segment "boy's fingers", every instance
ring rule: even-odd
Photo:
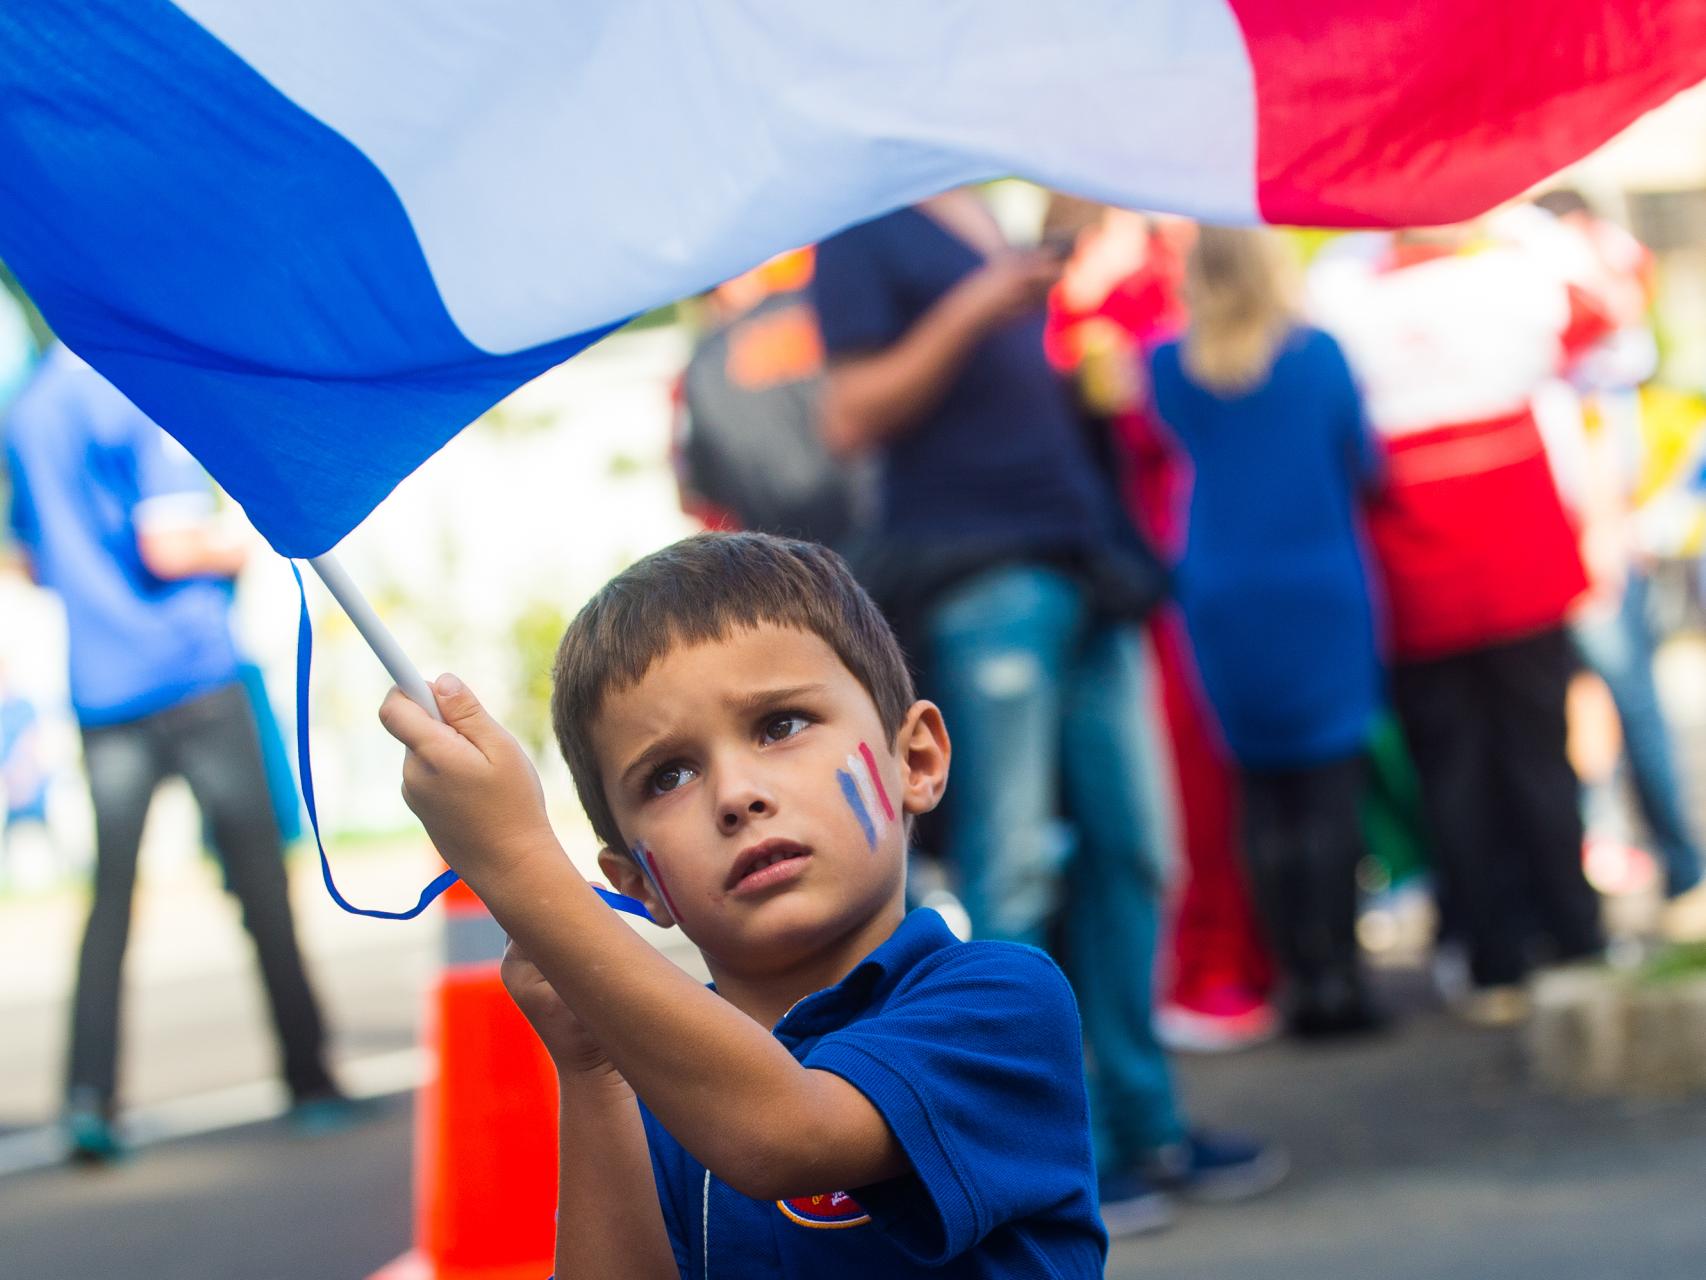
[[[394,685],[384,699],[378,713],[381,724],[387,731],[411,750],[415,750],[431,732],[436,724],[428,714]]]
[[[433,687],[438,706],[445,723],[478,745],[482,742],[486,731],[492,723],[483,706],[471,691],[455,675],[447,673],[438,678]]]

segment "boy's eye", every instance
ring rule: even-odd
[[[674,763],[662,767],[652,774],[648,784],[650,792],[654,794],[663,794],[673,791],[693,778],[696,772],[690,765]]]
[[[790,713],[784,715],[776,716],[767,721],[764,727],[762,736],[766,742],[775,742],[784,740],[795,735],[804,729],[810,722],[806,716],[795,713]]]

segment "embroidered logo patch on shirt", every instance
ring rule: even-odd
[[[862,1225],[870,1221],[870,1216],[850,1194],[841,1191],[830,1193],[776,1201],[777,1206],[786,1217],[799,1225],[815,1229],[838,1229]]]

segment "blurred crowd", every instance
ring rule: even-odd
[[[1014,244],[978,193],[961,189],[871,221],[732,281],[703,299],[703,335],[681,383],[676,462],[686,509],[714,527],[760,527],[836,545],[896,625],[926,696],[941,704],[956,748],[947,810],[920,832],[914,893],[971,934],[1045,946],[1073,980],[1083,1014],[1105,1215],[1116,1234],[1165,1223],[1178,1171],[1222,1200],[1261,1192],[1283,1175],[1283,1153],[1193,1120],[1174,1091],[1168,1052],[1237,1050],[1278,1035],[1345,1038],[1393,1029],[1363,946],[1373,906],[1425,921],[1438,996],[1470,1023],[1507,1026],[1525,1018],[1532,974],[1607,960],[1603,900],[1587,872],[1597,842],[1602,882],[1648,882],[1659,905],[1647,936],[1698,939],[1706,920],[1702,867],[1654,677],[1653,575],[1664,530],[1693,505],[1698,461],[1671,457],[1659,483],[1642,406],[1659,354],[1650,320],[1655,261],[1630,233],[1566,189],[1463,226],[1321,238],[1206,226],[1053,197],[1034,239]],[[1638,802],[1642,839],[1612,816],[1619,779]]]
[[[1085,1033],[1104,1218],[1116,1235],[1165,1225],[1179,1185],[1221,1201],[1262,1193],[1286,1174],[1283,1151],[1193,1117],[1175,1088],[1172,1053],[1237,1051],[1283,1034],[1314,1038],[1380,1035],[1398,1020],[1371,975],[1369,942],[1421,921],[1440,1000],[1477,1025],[1521,1022],[1535,971],[1607,959],[1602,884],[1652,886],[1651,939],[1706,937],[1702,864],[1655,678],[1654,569],[1696,507],[1698,457],[1671,444],[1656,467],[1648,388],[1658,367],[1652,254],[1568,189],[1463,226],[1331,238],[1199,225],[1056,196],[1021,245],[976,191],[959,189],[774,260],[697,300],[697,345],[679,384],[675,462],[685,508],[709,525],[806,537],[838,548],[895,625],[925,695],[942,706],[955,749],[948,805],[918,828],[912,893],[966,935],[1031,943],[1054,954],[1076,989]],[[228,585],[244,559],[208,518],[206,477],[86,364],[54,347],[36,369],[0,362],[12,536],[30,570],[66,601],[71,693],[95,815],[95,896],[80,961],[65,1105],[74,1151],[96,1161],[114,1155],[120,978],[143,815],[163,778],[185,776],[256,944],[292,1098],[310,1121],[344,1104],[324,1061],[320,1013],[300,964],[279,856],[297,817],[285,750],[258,680],[230,642]],[[51,862],[41,715],[0,670],[1,886]],[[0,352],[25,350],[22,314],[0,305]],[[1637,802],[1640,836],[1621,818],[1619,783]]]

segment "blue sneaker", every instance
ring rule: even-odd
[[[127,1153],[127,1149],[119,1138],[112,1119],[102,1107],[74,1105],[65,1112],[64,1127],[69,1146],[69,1158],[75,1163],[91,1165],[107,1165],[122,1159]]]
[[[1147,1169],[1155,1185],[1199,1201],[1226,1203],[1249,1199],[1274,1189],[1289,1173],[1289,1158],[1282,1149],[1228,1134],[1194,1131],[1182,1141],[1156,1152]]]
[[[1177,1207],[1173,1196],[1145,1174],[1134,1170],[1099,1177],[1099,1198],[1103,1223],[1110,1237],[1115,1239],[1159,1231],[1173,1224],[1177,1217]]]
[[[296,1098],[287,1114],[287,1121],[297,1132],[307,1136],[319,1136],[342,1132],[373,1119],[378,1109],[372,1101],[353,1099],[334,1088]]]

